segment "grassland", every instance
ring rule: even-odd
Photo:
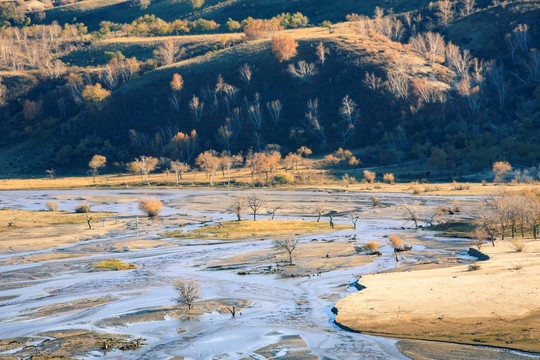
[[[70,213],[62,211],[36,211],[14,210],[3,208],[5,209],[0,209],[0,232],[12,231],[15,230],[51,226],[55,225],[76,224],[87,224],[86,214],[92,217],[92,222],[100,221],[105,217],[111,216],[107,213],[98,213],[84,214]]]
[[[241,239],[257,237],[258,238],[265,238],[290,235],[296,235],[320,232],[326,232],[338,230],[352,229],[352,226],[336,224],[333,230],[329,224],[325,222],[282,220],[259,220],[257,221],[247,220],[241,221],[230,221],[222,222],[216,225],[211,225],[207,226],[187,232],[181,230],[177,231],[162,233],[161,235],[165,237],[186,238],[211,239]]]

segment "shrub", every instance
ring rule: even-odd
[[[470,186],[469,184],[461,184],[457,182],[454,179],[453,184],[454,190],[467,190],[471,187]]]
[[[501,183],[506,181],[509,174],[512,170],[512,166],[508,162],[504,161],[498,161],[493,164],[492,169],[492,170],[494,174],[494,182]]]
[[[372,196],[374,195],[370,196],[370,200],[372,201],[373,207],[377,207],[380,206],[380,198],[376,196]]]
[[[470,264],[468,267],[468,271],[473,271],[480,270],[481,268],[481,266],[479,264],[475,263],[474,264]]]
[[[52,211],[56,211],[58,210],[59,202],[57,201],[47,201],[45,204],[47,210]]]
[[[394,184],[395,182],[395,176],[391,173],[387,173],[383,175],[383,181],[389,184]]]
[[[389,239],[390,244],[394,250],[394,252],[398,252],[407,251],[412,249],[412,245],[409,243],[404,242],[404,241],[401,237],[397,236],[391,236],[387,239]]]
[[[124,270],[135,269],[138,267],[133,264],[125,263],[119,260],[115,259],[108,259],[110,260],[105,260],[100,263],[93,266],[94,268],[103,269],[107,269],[119,271]]]
[[[283,34],[278,34],[280,35],[275,35],[272,39],[272,52],[279,62],[282,62],[290,60],[293,57],[297,55],[297,50],[298,44],[291,36]]]
[[[517,252],[523,252],[523,251],[525,248],[525,243],[522,239],[512,238],[509,240],[512,245],[516,251]]]
[[[289,184],[294,182],[294,177],[292,174],[288,173],[279,173],[275,175],[274,174],[273,181],[279,184]]]
[[[162,209],[163,206],[161,201],[154,198],[145,198],[140,200],[139,201],[139,208],[144,212],[150,217],[154,217],[157,216]]]
[[[84,203],[82,204],[80,204],[77,208],[76,206],[75,212],[78,213],[88,213],[90,212],[90,208],[88,204]]]
[[[363,172],[364,180],[365,182],[370,183],[370,184],[375,182],[376,173],[368,170],[364,170]]]
[[[381,244],[376,240],[367,243],[361,247],[360,246],[360,251],[365,254],[368,255],[376,255],[380,256],[383,254],[380,252]]]

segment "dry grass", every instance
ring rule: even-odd
[[[525,245],[526,247],[525,241],[522,239],[514,238],[510,238],[509,241],[510,243],[516,251],[517,252],[523,252],[525,249]]]
[[[367,243],[362,246],[358,247],[355,247],[355,250],[364,254],[369,255],[376,255],[380,256],[382,255],[380,251],[381,245],[379,241],[378,240],[374,240]]]
[[[84,214],[71,213],[60,211],[61,212],[43,211],[30,211],[22,210],[0,209],[0,232],[31,228],[42,227],[64,224],[82,224],[87,222]],[[100,221],[104,217],[110,216],[110,214],[104,213],[93,213],[94,222]]]
[[[144,212],[150,217],[156,217],[162,209],[163,205],[161,201],[156,199],[152,197],[153,198],[146,198],[139,200],[139,208]]]
[[[328,223],[322,222],[282,220],[258,220],[256,221],[248,220],[242,221],[228,221],[213,225],[206,226],[186,233],[182,231],[167,232],[160,235],[167,237],[211,239],[217,238],[220,239],[240,239],[253,237],[266,238],[284,235],[298,235],[306,233],[327,232],[352,228],[352,226],[336,224],[333,230]]]
[[[99,269],[114,270],[119,271],[126,270],[135,269],[138,267],[133,264],[125,263],[119,260],[115,259],[108,259],[110,260],[105,260],[93,266],[95,268]]]
[[[56,211],[58,210],[59,202],[57,201],[47,201],[45,204],[47,210],[52,211]]]

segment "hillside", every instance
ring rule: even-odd
[[[86,1],[46,9],[44,23],[57,21],[62,25],[16,25],[30,22],[23,14],[5,11],[3,16],[12,26],[3,29],[0,58],[2,107],[0,153],[6,176],[30,174],[43,176],[46,168],[72,174],[83,172],[94,153],[107,157],[110,171],[122,171],[136,156],[147,155],[193,163],[197,154],[209,149],[243,153],[279,150],[284,155],[306,145],[320,158],[341,147],[352,149],[361,167],[419,161],[431,166],[432,172],[451,178],[488,169],[495,160],[507,160],[520,167],[536,166],[540,161],[540,66],[539,1],[479,5],[466,14],[461,6],[446,21],[439,3],[425,7],[421,4],[393,4],[394,12],[378,10],[374,16],[348,17],[349,21],[322,27],[313,26],[323,19],[341,21],[351,12],[372,14],[374,2],[355,7],[354,2],[306,1],[264,1],[253,7],[249,1],[208,1],[198,10],[186,2],[153,1],[144,9],[130,1],[106,0]],[[280,63],[272,49],[272,37],[278,33],[296,42],[296,54]],[[189,157],[184,156],[177,133],[190,134],[194,129],[197,134]],[[234,13],[239,21],[249,16],[273,20],[223,24]],[[250,26],[271,27],[246,40]],[[175,75],[182,80],[179,88],[170,87]],[[249,79],[241,75],[241,69],[249,69]]]
[[[258,18],[271,18],[281,13],[295,13],[300,12],[309,17],[312,24],[317,24],[325,20],[333,22],[342,22],[347,14],[354,13],[369,15],[373,14],[376,6],[386,9],[393,9],[399,12],[412,10],[427,6],[428,2],[420,0],[410,1],[387,1],[383,3],[371,0],[359,2],[354,0],[346,0],[338,2],[330,0],[296,0],[292,1],[276,0],[251,1],[247,0],[206,0],[201,8],[194,9],[189,1],[179,1],[167,0],[153,1],[145,8],[138,7],[132,0],[87,0],[77,3],[57,7],[46,10],[45,22],[57,21],[61,24],[74,21],[85,23],[90,29],[94,30],[98,28],[101,21],[110,21],[118,23],[128,23],[145,14],[152,14],[167,21],[171,21],[179,18],[191,20],[198,18],[212,19],[223,25],[230,18],[240,21],[249,17]]]

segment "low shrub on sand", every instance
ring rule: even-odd
[[[135,269],[138,267],[133,264],[125,263],[119,260],[115,259],[109,259],[101,262],[93,266],[94,268],[103,269],[114,270],[118,271],[125,270]]]
[[[59,202],[57,201],[47,201],[45,204],[47,210],[52,211],[57,211],[59,206]]]
[[[404,241],[401,237],[397,236],[393,235],[395,236],[391,236],[388,238],[391,245],[395,252],[399,252],[411,250],[412,249],[412,245],[411,244]]]
[[[90,208],[88,204],[84,203],[83,203],[76,207],[75,212],[78,213],[90,213]]]
[[[154,198],[146,198],[139,200],[139,208],[150,217],[154,217],[157,216],[162,209],[163,205],[161,201]]]

